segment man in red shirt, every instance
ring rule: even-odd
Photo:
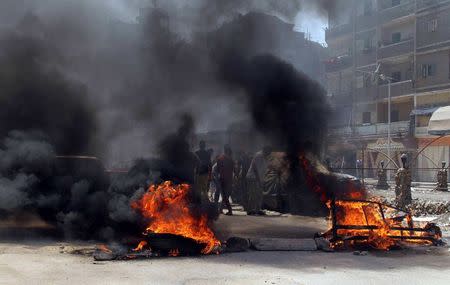
[[[219,208],[220,213],[223,208],[223,203],[227,207],[228,211],[226,215],[232,215],[232,208],[229,200],[232,190],[232,186],[234,170],[234,162],[232,158],[232,153],[231,149],[229,145],[224,145],[224,154],[220,155],[217,160],[217,170],[219,174],[219,178],[222,197],[222,204]],[[219,201],[214,201],[217,203]]]

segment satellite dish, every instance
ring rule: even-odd
[[[380,76],[380,66],[382,65],[378,64],[375,70],[372,74],[372,83],[375,84],[377,83],[377,81]]]
[[[378,64],[374,72],[375,75],[378,75],[380,72],[380,68],[381,64]]]

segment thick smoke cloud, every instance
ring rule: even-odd
[[[300,151],[311,151],[318,154],[326,133],[328,111],[326,101],[325,92],[318,83],[313,81],[302,73],[297,71],[289,64],[269,55],[257,56],[249,59],[239,58],[238,54],[231,53],[228,57],[222,59],[221,72],[225,81],[244,89],[247,95],[248,105],[255,127],[280,149],[285,149],[291,154],[297,157]]]
[[[52,146],[46,142],[45,138],[42,134],[34,132],[30,133],[25,133],[14,131],[9,134],[9,136],[3,139],[0,150],[0,211],[12,211],[19,209],[36,206],[37,200],[41,199],[40,194],[35,192],[35,188],[39,181],[38,176],[46,176],[50,174],[51,170],[52,157],[54,154]]]
[[[86,87],[65,77],[51,62],[48,58],[58,59],[58,52],[52,44],[44,40],[34,31],[40,24],[39,20],[31,15],[27,15],[19,24],[16,30],[0,35],[0,64],[1,68],[0,79],[0,137],[4,137],[10,132],[16,130],[26,131],[37,130],[48,136],[49,141],[55,148],[57,152],[65,154],[80,154],[92,152],[93,135],[96,130],[96,116],[94,108],[88,104]]]
[[[72,238],[111,238],[124,232],[140,233],[142,221],[130,207],[130,202],[138,198],[151,180],[171,178],[192,182],[192,173],[186,170],[194,163],[188,145],[189,137],[196,129],[194,122],[206,129],[224,129],[232,122],[250,118],[257,130],[276,146],[293,151],[320,142],[321,134],[316,132],[318,124],[324,125],[323,91],[289,64],[270,56],[257,56],[258,50],[244,49],[244,45],[233,45],[240,40],[218,28],[234,18],[235,13],[254,11],[269,11],[288,20],[293,19],[297,10],[305,8],[297,1],[232,1],[160,1],[163,9],[139,11],[140,1],[134,1],[132,6],[108,6],[96,1],[64,1],[50,0],[40,1],[9,1],[1,13],[15,11],[8,17],[2,18],[0,36],[0,134],[3,143],[0,149],[0,214],[26,210],[36,213]],[[155,160],[139,160],[127,175],[106,181],[93,161],[89,161],[90,174],[58,173],[58,154],[92,154],[107,158],[123,150],[126,157],[157,155]],[[127,15],[135,13],[139,20],[125,23],[113,17],[125,8]],[[259,39],[255,37],[253,46],[258,46]],[[252,32],[242,21],[243,29]],[[89,168],[83,165],[74,172]]]
[[[244,1],[240,0],[224,1],[207,1],[203,0],[187,1],[156,1],[156,5],[162,9],[155,11],[140,8],[152,6],[153,1],[136,0],[132,1],[80,1],[54,0],[36,1],[22,0],[1,2],[5,31],[17,31],[28,38],[30,34],[45,46],[36,49],[48,54],[40,55],[36,68],[38,72],[56,70],[63,79],[70,82],[76,81],[88,99],[76,102],[82,109],[79,116],[91,122],[77,123],[76,126],[87,126],[79,137],[75,132],[70,140],[78,139],[88,145],[79,146],[79,152],[91,150],[95,144],[104,146],[95,153],[109,162],[133,158],[143,154],[148,155],[157,150],[157,137],[166,135],[177,126],[172,116],[190,111],[202,130],[226,129],[230,123],[247,119],[248,115],[239,98],[230,95],[228,90],[218,83],[212,70],[214,66],[209,57],[210,43],[206,35],[230,20],[238,14],[254,11],[271,13],[292,22],[297,12],[303,9],[329,9],[328,1]],[[82,116],[86,102],[96,110],[96,116]],[[56,152],[75,152],[71,148],[64,147]],[[258,46],[261,38],[253,38],[253,46]],[[47,110],[57,110],[50,105]],[[25,48],[29,43],[21,43]],[[87,139],[95,141],[88,144]],[[57,135],[47,134],[52,138]]]

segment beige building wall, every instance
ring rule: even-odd
[[[450,72],[449,66],[450,64],[449,50],[444,50],[425,54],[417,54],[417,75],[416,86],[417,88],[430,87],[437,85],[444,84],[449,84]]]
[[[430,94],[422,95],[418,95],[416,98],[417,109],[432,108],[430,107],[439,106],[443,106],[450,105],[450,91],[446,91],[446,92]],[[418,116],[416,118],[416,127],[427,127],[430,119],[431,118],[431,114],[426,114],[428,115],[424,115]]]
[[[377,109],[376,103],[371,103],[373,104],[363,104],[355,105],[355,109],[354,112],[355,116],[354,121],[355,121],[355,125],[362,125],[363,123],[363,119],[364,113],[370,112],[370,117],[372,125],[373,124],[377,122],[377,116],[376,107]]]
[[[410,115],[414,105],[414,101],[412,97],[409,98],[404,99],[402,99],[406,101],[396,102],[392,102],[391,107],[391,112],[398,111],[398,115],[399,119],[398,121],[409,121],[410,119]],[[386,102],[380,102],[382,103],[378,103],[378,122],[381,123],[387,123],[388,121],[388,103]]]
[[[409,39],[412,39],[414,35],[414,22],[412,21],[407,21],[409,22],[405,22],[398,24],[394,25],[383,28],[381,32],[381,44],[386,45],[392,44],[392,34],[396,33],[400,33],[401,35],[400,41],[401,39],[401,41]]]
[[[443,10],[437,9],[434,10],[430,13],[425,13],[424,15],[417,18],[416,28],[417,36],[417,47],[419,48],[431,45],[432,44],[449,40],[450,30],[450,6],[446,6]],[[434,30],[433,26],[437,27]],[[437,23],[433,23],[434,20]]]
[[[416,100],[417,106],[418,108],[423,107],[440,105],[444,106],[445,105],[450,105],[450,91],[446,91],[446,92],[431,94],[426,95],[422,95],[418,94]]]

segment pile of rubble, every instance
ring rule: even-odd
[[[435,216],[450,213],[450,201],[439,201],[425,200],[413,199],[410,205],[405,208],[414,216],[428,216],[430,215]],[[383,198],[382,202],[389,205],[395,205],[395,198]]]
[[[436,219],[437,220],[432,221],[439,225],[442,229],[442,230],[446,231],[450,231],[450,213],[447,213],[440,216]]]
[[[419,199],[415,199],[413,198],[410,205],[405,208],[414,216],[422,216],[433,215],[433,216],[445,214],[450,212],[450,201],[443,200]],[[390,205],[396,205],[395,201],[395,197],[388,197],[384,196],[376,195],[377,199],[381,202]],[[373,191],[371,194],[374,195]]]
[[[422,200],[418,200],[418,199],[412,201],[411,205],[408,206],[408,210],[415,216],[436,215],[440,215],[448,213],[450,213],[450,201],[438,201]]]

